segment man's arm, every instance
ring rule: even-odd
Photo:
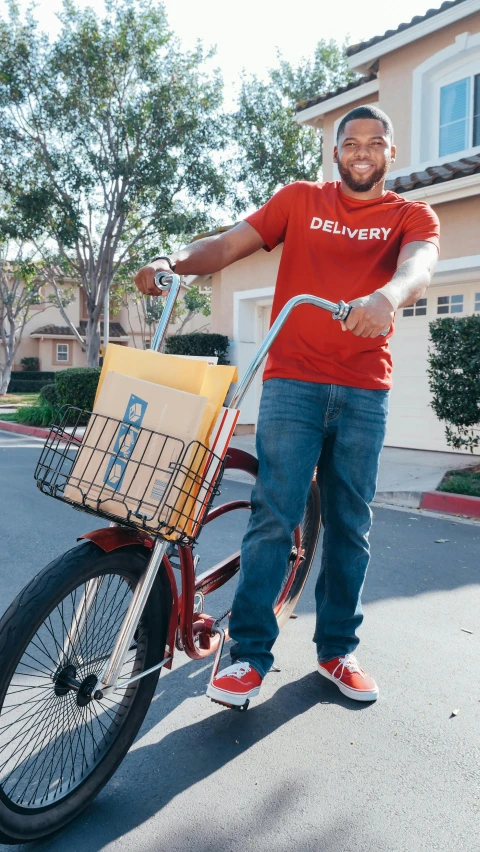
[[[431,243],[420,240],[406,244],[401,250],[397,262],[397,268],[390,282],[370,295],[351,301],[353,308],[347,319],[342,325],[343,330],[351,330],[355,336],[376,337],[389,328],[393,320],[395,310],[402,307],[413,304],[422,297],[430,283],[438,257],[437,248]]]
[[[223,233],[198,240],[186,246],[179,251],[171,255],[171,259],[176,263],[176,273],[184,275],[194,274],[199,275],[210,274],[220,270],[234,262],[255,252],[264,245],[264,241],[257,231],[246,222],[241,222],[233,228]],[[156,272],[160,270],[169,272],[170,268],[166,261],[160,260],[146,266],[139,270],[135,278],[136,286],[146,295],[156,295],[160,293],[154,282]]]

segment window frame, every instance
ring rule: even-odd
[[[476,78],[480,76],[480,56],[471,59],[468,64],[464,64],[438,76],[434,83],[434,95],[435,101],[434,120],[436,147],[435,152],[439,158],[457,158],[467,151],[471,152],[480,149],[480,141],[474,147],[474,103]],[[442,89],[465,79],[469,79],[469,100],[467,117],[467,147],[445,154],[440,154],[440,127],[441,95]]]
[[[450,44],[428,57],[413,70],[412,81],[412,111],[411,134],[411,169],[423,170],[427,168],[480,152],[480,144],[465,150],[440,157],[438,153],[439,149],[439,116],[440,96],[439,89],[443,86],[469,76],[480,73],[480,33],[471,33],[467,31],[458,34]],[[404,174],[405,170],[391,172],[390,177],[396,177]]]
[[[442,294],[441,296],[437,296],[437,300],[436,313],[437,317],[447,316],[461,314],[465,313],[465,293],[452,293],[450,294]],[[460,310],[452,310],[452,306],[461,304]],[[446,298],[449,302],[440,302],[440,299],[445,300]],[[440,310],[440,308],[446,308],[449,310]],[[452,299],[456,299],[453,303]]]
[[[70,359],[70,348],[69,343],[56,343],[56,363],[67,363]],[[59,358],[59,347],[66,347],[66,358]]]
[[[409,318],[415,318],[418,316],[427,316],[428,304],[427,297],[423,297],[412,305],[404,307],[402,310],[402,317]],[[412,313],[404,313],[407,311],[412,311]]]

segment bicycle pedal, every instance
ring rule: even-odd
[[[216,699],[211,698],[212,703],[216,703],[228,709],[234,710],[238,712],[244,712],[248,709],[249,703],[249,699],[246,700],[245,704],[241,705],[235,705],[220,701]]]

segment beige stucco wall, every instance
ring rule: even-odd
[[[480,254],[479,224],[480,220],[480,194],[466,198],[440,204],[436,206],[432,205],[440,220],[441,232],[441,260],[452,258]]]
[[[476,33],[480,32],[480,11],[431,34],[409,44],[380,58],[379,65],[380,92],[379,97],[383,109],[389,114],[394,126],[397,147],[396,170],[407,167],[411,164],[412,98],[413,70],[427,59],[454,42],[457,35],[465,32]]]
[[[234,295],[236,291],[256,290],[275,286],[282,249],[281,245],[271,252],[261,249],[254,254],[235,263],[220,272],[213,275],[212,282],[212,300],[211,331],[233,337]]]

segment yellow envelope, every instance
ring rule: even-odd
[[[107,348],[95,398],[96,403],[107,372],[114,372],[195,394],[200,394],[202,384],[208,364],[207,360],[189,360],[173,355],[158,353],[152,350],[142,350],[109,343]]]
[[[207,443],[231,383],[238,381],[238,372],[236,367],[228,365],[209,365],[207,358],[203,360],[191,359],[181,356],[158,353],[152,350],[140,350],[110,343],[107,349],[95,399],[96,403],[107,372],[114,372],[206,397],[208,401],[198,436],[199,441]]]

